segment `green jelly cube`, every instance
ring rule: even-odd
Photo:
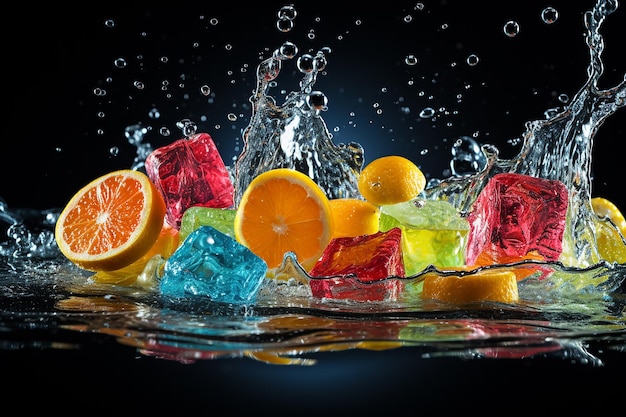
[[[398,226],[402,231],[402,242],[403,258],[406,275],[410,276],[418,273],[430,265],[437,267],[463,266],[465,262],[465,253],[469,229],[469,224],[448,201],[414,199],[410,201],[391,205],[381,205],[381,214],[379,224],[379,230],[385,231]]]
[[[222,233],[234,238],[234,221],[236,210],[225,208],[213,208],[198,206],[192,206],[185,210],[181,222],[179,233],[180,242],[183,242],[189,234],[201,226],[211,226]]]

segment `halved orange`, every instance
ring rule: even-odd
[[[284,168],[277,168],[262,173],[253,179],[243,194],[234,218],[234,233],[237,240],[266,262],[269,270],[281,266],[285,252],[293,252],[303,268],[309,271],[320,257],[332,237],[332,221],[328,199],[322,189],[307,175],[294,169]]]
[[[55,226],[55,238],[60,250],[68,259],[81,268],[93,271],[110,271],[122,268],[141,258],[153,246],[163,227],[165,212],[165,201],[146,174],[135,170],[126,169],[111,172],[92,181],[77,192],[62,211]]]

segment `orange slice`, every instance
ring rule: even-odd
[[[136,261],[149,251],[157,239],[164,225],[165,205],[164,200],[147,175],[139,171],[127,169],[112,172],[95,179],[77,192],[70,200],[59,216],[55,228],[55,238],[60,250],[68,259],[81,268],[93,271],[110,271],[120,269]]]
[[[431,273],[425,275],[422,292],[422,298],[434,299],[456,304],[466,304],[475,302],[488,301],[507,303],[513,303],[519,300],[518,286],[516,274],[509,270],[482,270],[471,274],[442,276]]]
[[[243,194],[235,215],[234,224],[234,232],[237,240],[266,262],[269,269],[278,268],[282,263],[284,254],[289,251],[294,253],[299,263],[308,271],[312,268],[331,239],[332,223],[328,199],[324,192],[309,176],[294,169],[279,168],[264,172],[253,179]]]
[[[329,199],[333,226],[332,238],[341,237],[355,237],[377,233],[379,230],[380,208],[364,200],[353,198]]]

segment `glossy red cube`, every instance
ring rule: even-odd
[[[475,264],[508,262],[524,258],[531,253],[548,261],[557,261],[562,251],[562,241],[565,229],[569,195],[566,187],[561,181],[538,178],[527,175],[512,173],[501,173],[491,178],[474,203],[468,217],[470,225],[465,262],[469,265]]]
[[[405,270],[402,257],[401,236],[401,229],[393,228],[387,231],[355,237],[343,237],[333,239],[327,246],[321,257],[309,273],[312,277],[309,282],[314,297],[323,298],[348,299],[358,301],[371,301],[396,300],[404,286],[401,278],[405,278]]]
[[[168,145],[156,149],[150,153],[146,159],[145,166],[148,175],[165,199],[167,209],[166,220],[171,226],[179,229],[184,211],[188,208],[194,206],[217,208],[231,208],[234,204],[234,187],[228,171],[216,146],[210,135],[206,133],[199,133],[178,140]]]

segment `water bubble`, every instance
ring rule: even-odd
[[[228,120],[232,122],[238,121],[237,120],[238,118],[236,117],[238,116],[233,113],[229,113],[227,116]]]
[[[477,65],[479,61],[479,57],[478,56],[474,54],[470,54],[467,58],[466,61],[468,65],[473,66]]]
[[[567,94],[563,93],[558,96],[558,100],[563,103],[567,103],[569,100],[569,96]]]
[[[424,3],[420,2],[419,2],[415,5],[414,9],[417,10],[423,10],[425,6]]]
[[[159,133],[163,136],[169,136],[171,133],[169,129],[168,128],[164,126],[159,129]]]
[[[293,5],[286,5],[282,7],[281,7],[278,12],[278,19],[294,20],[297,15],[297,12]]]
[[[319,54],[314,58],[313,63],[314,69],[318,71],[322,71],[326,68],[327,62],[326,58],[323,54]]]
[[[541,12],[541,17],[544,23],[548,24],[552,24],[556,22],[559,16],[558,12],[555,8],[551,7],[547,7]]]
[[[276,22],[276,26],[278,30],[285,33],[291,31],[294,25],[293,21],[285,19],[281,19]]]
[[[143,90],[145,87],[144,83],[140,81],[134,81],[133,86],[134,84],[134,87],[140,90]]]
[[[216,18],[214,17],[209,20],[210,25],[215,26],[219,23],[219,20]]]
[[[410,54],[405,57],[405,63],[410,66],[413,66],[417,64],[418,63],[418,59],[415,55],[411,54]]]
[[[165,63],[167,63],[169,60],[170,59],[166,56],[162,56],[160,59],[160,62]]]
[[[318,111],[327,110],[328,99],[325,94],[319,91],[312,91],[307,97],[307,103],[310,108]]]
[[[127,63],[125,59],[120,57],[114,60],[114,65],[118,68],[125,68],[127,65]]]
[[[461,136],[456,140],[451,149],[452,159],[450,162],[450,167],[454,175],[461,176],[478,172],[484,168],[487,163],[487,159],[481,148],[480,144],[472,138],[468,136]]]
[[[114,146],[109,149],[109,154],[112,156],[117,156],[119,153],[119,148],[116,146]]]
[[[435,115],[435,111],[434,109],[430,107],[425,107],[427,108],[422,109],[419,115],[419,117],[424,118],[431,118]]]
[[[520,30],[519,24],[515,21],[510,21],[506,22],[503,28],[503,32],[509,37],[514,37],[518,35]]]
[[[613,13],[618,7],[618,0],[609,0],[604,2],[603,1],[601,5],[600,6],[602,14],[606,14],[607,15]]]
[[[203,95],[206,96],[210,95],[211,91],[211,88],[209,86],[205,85],[201,86],[200,90]]]
[[[301,73],[308,73],[314,70],[313,56],[309,54],[303,54],[298,58],[297,63],[297,67]]]
[[[413,20],[413,16],[409,14],[410,15],[406,15],[403,19],[403,20],[405,23],[409,23]]]
[[[291,59],[296,56],[298,52],[298,48],[297,47],[294,43],[290,42],[286,42],[281,45],[281,46],[278,51],[281,57],[283,57],[287,59]]]
[[[106,19],[104,23],[106,27],[111,28],[115,27],[115,23],[114,20],[110,19]]]
[[[197,127],[195,123],[189,119],[182,119],[182,120],[176,123],[176,125],[182,132],[185,137],[189,137],[196,133],[197,129]]]
[[[97,87],[93,90],[94,95],[99,96],[104,96],[108,93],[105,92],[107,91],[101,88]]]

